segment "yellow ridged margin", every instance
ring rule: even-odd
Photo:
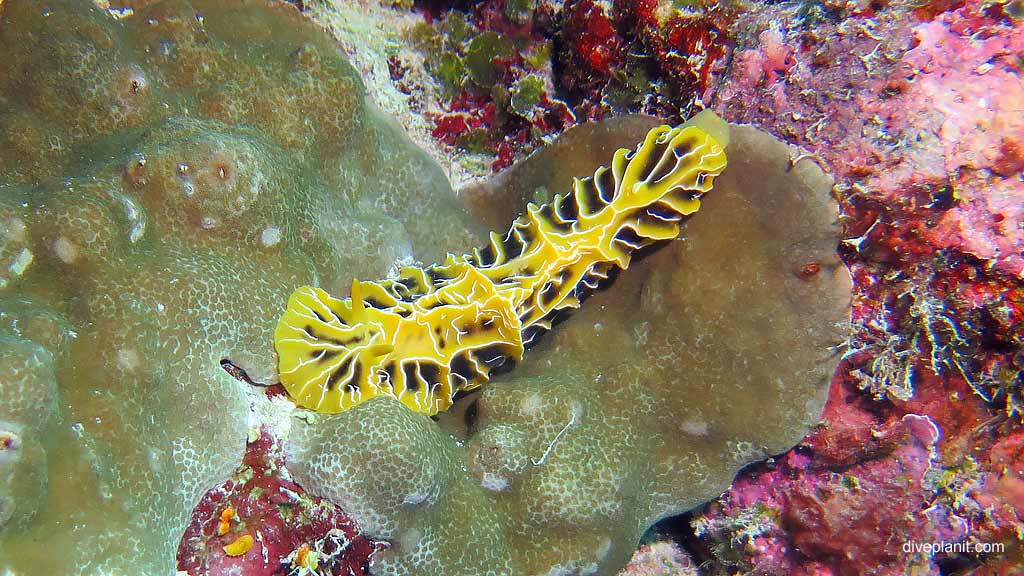
[[[652,129],[634,151],[618,149],[609,167],[599,167],[591,178],[574,179],[572,192],[555,196],[551,203],[540,206],[531,203],[504,236],[492,232],[489,245],[468,255],[449,255],[444,263],[425,268],[407,266],[394,278],[376,282],[354,281],[349,300],[336,299],[318,287],[299,287],[292,295],[274,333],[281,381],[298,405],[321,412],[338,413],[378,395],[394,396],[410,409],[432,415],[451,407],[455,392],[472,390],[487,382],[491,372],[500,366],[521,361],[524,351],[557,315],[579,307],[581,299],[600,285],[614,268],[627,269],[633,252],[679,235],[679,221],[699,210],[700,200],[726,165],[723,139],[691,122],[677,127],[661,126]]]

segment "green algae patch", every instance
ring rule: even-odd
[[[204,492],[228,477],[240,462],[249,428],[251,398],[245,386],[220,368],[226,359],[259,383],[276,381],[272,330],[283,303],[294,286],[312,282],[336,291],[346,288],[354,276],[383,277],[397,260],[434,260],[479,243],[477,228],[456,200],[442,171],[393,123],[365,100],[363,83],[334,42],[289,5],[251,0],[146,2],[120,21],[88,2],[21,0],[0,6],[0,292],[0,571],[21,574],[166,574],[174,572],[176,549],[193,506]]]
[[[545,89],[543,81],[537,75],[529,75],[516,82],[511,89],[510,100],[510,107],[517,114],[525,118],[528,118],[533,109],[540,101]]]
[[[469,396],[436,423],[420,415],[403,412],[398,401],[379,397],[342,414],[319,417],[312,425],[296,425],[289,448],[295,477],[307,488],[349,508],[371,534],[392,540],[396,545],[377,558],[374,572],[392,575],[614,574],[625,564],[644,530],[660,519],[693,508],[726,490],[738,468],[790,448],[818,421],[848,320],[850,278],[835,252],[838,241],[830,179],[811,163],[789,164],[793,149],[754,128],[731,126],[727,151],[731,162],[677,240],[631,266],[610,288],[591,297],[579,312],[555,327],[517,368]],[[574,132],[499,178],[497,186],[472,191],[482,221],[504,221],[515,215],[522,200],[561,191],[571,176],[589,173],[617,145],[627,146],[653,124],[649,118],[626,118]]]
[[[469,43],[466,49],[465,63],[470,79],[479,86],[483,88],[491,88],[497,80],[498,71],[495,64],[495,58],[510,58],[514,53],[514,46],[511,40],[494,32],[488,31],[475,36]]]

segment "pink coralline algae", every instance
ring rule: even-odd
[[[794,64],[792,55],[794,50],[783,43],[783,35],[777,29],[769,29],[764,31],[758,36],[759,48],[745,50],[737,54],[734,64],[737,77],[746,81],[748,89],[753,87],[762,82],[768,85],[776,84]]]
[[[920,486],[929,469],[934,436],[921,437],[912,433],[905,419],[876,430],[882,443],[890,445],[883,460],[855,464],[842,472],[828,472],[807,455],[793,451],[780,459],[774,468],[753,480],[746,478],[737,481],[730,492],[697,523],[698,533],[720,538],[730,536],[734,554],[751,556],[753,570],[765,573],[813,574],[818,573],[861,574],[881,564],[893,565],[895,574],[908,571],[917,565],[912,556],[902,554],[899,545],[907,535],[923,541],[933,536],[934,526],[908,513],[918,507],[921,496],[908,488]],[[810,561],[794,565],[787,558],[805,555]],[[880,541],[892,541],[890,545],[879,545]]]
[[[1020,54],[1024,47],[1021,25],[1006,17],[987,16],[982,5],[969,4],[954,11],[941,13],[932,21],[914,23],[912,14],[895,6],[870,18],[859,16],[787,35],[768,26],[751,45],[737,54],[729,81],[710,90],[705,99],[734,119],[775,126],[826,161],[838,176],[857,186],[858,195],[882,202],[906,203],[908,190],[948,186],[951,205],[921,221],[920,238],[932,250],[953,249],[985,261],[988,267],[1019,277],[1024,276],[1024,227],[1024,185],[1019,177],[1024,136],[1024,83],[1020,75]]]
[[[944,176],[949,176],[958,201],[924,237],[937,248],[956,248],[989,262],[997,269],[1024,278],[1024,184],[1021,180],[1021,149],[1024,137],[1024,82],[1020,74],[1021,54],[1024,50],[1024,37],[1018,26],[1014,34],[1000,34],[1000,26],[959,11],[943,15],[939,20],[918,26],[915,30],[918,46],[906,53],[901,63],[916,77],[905,97],[907,102],[918,102],[918,108],[929,107],[943,117],[938,132],[942,144]],[[917,123],[915,118],[904,119],[906,128]]]
[[[1024,27],[999,4],[968,2],[925,12],[899,2],[867,7],[821,5],[831,16],[817,21],[797,21],[794,7],[773,6],[740,15],[734,59],[717,62],[724,80],[705,91],[704,101],[732,122],[752,122],[808,150],[798,161],[817,161],[833,173],[847,236],[840,249],[853,269],[857,294],[853,303],[854,329],[819,429],[792,451],[745,473],[719,501],[693,517],[697,556],[720,569],[765,574],[1009,574],[1019,570],[1024,556],[1024,437],[1021,392],[1024,382],[1024,160],[1024,82],[1021,78]]]
[[[987,477],[1000,484],[999,491],[1020,490],[1020,434],[1005,440],[1009,449],[978,461],[968,460],[954,468],[943,453],[972,431],[968,426],[982,414],[977,402],[965,414],[915,401],[897,407],[882,417],[846,383],[836,383],[823,426],[795,450],[737,480],[729,492],[695,521],[696,532],[717,545],[714,554],[729,567],[763,574],[939,574],[936,558],[925,552],[926,546],[954,549],[983,542],[1004,542],[1015,539],[1013,526],[1021,526],[1019,512],[1012,509],[1013,493],[991,494],[983,485]],[[951,439],[932,418],[910,410],[939,412],[948,422]],[[931,385],[969,396],[965,385],[935,380]],[[990,476],[979,471],[1008,456]]]

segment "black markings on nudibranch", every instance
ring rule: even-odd
[[[472,366],[469,359],[469,351],[461,351],[453,357],[450,363],[450,369],[452,374],[460,377],[467,382],[475,379],[477,372]]]
[[[541,325],[531,325],[523,330],[522,338],[524,346],[528,348],[536,343],[545,330]]]
[[[644,159],[644,164],[642,164],[638,171],[639,175],[639,180],[650,181],[654,181],[654,172],[658,166],[663,157],[663,149],[656,148],[653,153],[644,155],[640,158]]]
[[[538,210],[537,215],[541,222],[547,226],[551,232],[562,234],[567,234],[571,231],[573,222],[564,220],[555,214],[554,204],[545,204]]]
[[[395,383],[395,361],[390,362],[384,367],[383,372],[385,373],[387,382],[390,383]]]
[[[669,155],[666,157],[661,158],[652,170],[647,180],[651,182],[659,182],[674,172],[677,167],[677,158],[673,155]]]
[[[543,334],[581,304],[590,292],[608,283],[639,252],[676,236],[680,220],[700,207],[696,200],[726,165],[721,147],[703,130],[693,127],[652,129],[636,150],[617,150],[609,167],[598,168],[592,176],[574,180],[570,191],[539,207],[531,204],[504,235],[492,234],[487,244],[465,256],[448,256],[444,263],[422,268],[409,265],[391,280],[353,283],[352,300],[338,301],[318,288],[304,287],[294,292],[275,333],[282,383],[302,406],[335,413],[378,395],[392,395],[411,409],[432,414],[450,407],[454,396],[484,384],[490,376],[514,367]]]
[[[363,298],[363,302],[367,305],[373,308],[381,310],[385,310],[389,308],[389,306],[377,299],[372,297],[366,297],[368,298]]]
[[[646,212],[653,217],[666,222],[675,222],[681,219],[681,214],[667,205],[662,203],[656,203],[646,207]]]
[[[343,361],[340,366],[333,370],[330,374],[327,380],[327,390],[330,391],[335,389],[341,379],[348,376],[350,367],[353,361],[353,357],[350,356]]]
[[[320,363],[326,363],[342,353],[340,350],[323,350],[319,357],[317,361]]]
[[[520,236],[515,228],[512,228],[503,240],[505,252],[506,256],[514,258],[521,256],[523,253],[525,245]]]
[[[548,281],[542,288],[539,293],[540,301],[543,306],[547,308],[559,298],[560,294],[557,286],[554,281]]]
[[[534,230],[527,220],[520,218],[513,223],[513,229],[517,231],[522,242],[527,245],[532,245],[536,242],[537,236]]]
[[[578,180],[575,184],[575,190],[574,201],[577,205],[577,211],[579,215],[592,216],[609,204],[603,200],[592,178],[589,177],[584,179]]]
[[[437,365],[427,362],[420,362],[418,365],[420,375],[424,381],[428,383],[428,385],[433,385],[439,383],[440,379],[440,369]]]
[[[409,362],[402,365],[402,369],[405,381],[405,388],[414,393],[419,387],[419,383],[416,372],[416,366],[413,362]]]
[[[601,167],[595,172],[594,183],[600,199],[606,205],[613,201],[615,190],[615,186],[614,175],[611,170],[606,167]]]
[[[559,195],[555,197],[555,216],[571,226],[577,223],[579,218],[579,209],[576,203],[568,196]]]
[[[353,365],[352,375],[346,383],[344,387],[346,392],[354,392],[360,390],[360,381],[362,378],[362,372],[363,368],[361,363],[357,362]]]
[[[333,338],[323,338],[328,342],[337,346],[347,348],[362,341],[362,336],[357,335],[347,339],[343,339],[341,340]]]
[[[621,244],[630,250],[638,250],[644,247],[648,241],[647,239],[641,236],[631,227],[623,227],[615,234],[614,239]]]
[[[506,359],[506,357],[502,351],[501,347],[497,345],[491,345],[474,351],[474,356],[480,361],[490,367],[495,367],[501,365]]]

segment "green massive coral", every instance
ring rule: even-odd
[[[362,83],[333,42],[288,5],[246,0],[154,2],[121,21],[85,1],[11,0],[0,6],[0,271],[0,570],[21,574],[166,574],[174,571],[175,548],[197,498],[237,467],[246,442],[250,402],[244,386],[221,369],[221,360],[233,361],[257,381],[275,381],[272,330],[282,303],[295,285],[313,282],[341,292],[354,275],[379,277],[400,258],[438,259],[448,249],[467,249],[477,236],[440,170],[391,122],[367,104]]]
[[[789,448],[817,421],[835,364],[833,345],[839,343],[849,298],[850,278],[836,256],[835,209],[829,195],[830,181],[810,162],[791,167],[789,147],[749,127],[731,128],[730,164],[677,241],[629,268],[611,288],[590,298],[578,313],[555,328],[515,371],[491,382],[479,393],[462,398],[463,414],[444,415],[439,425],[387,398],[374,399],[343,414],[318,417],[292,431],[292,468],[300,483],[349,509],[369,532],[396,542],[375,563],[376,573],[402,575],[614,574],[627,560],[642,533],[659,519],[690,509],[724,491],[739,467]],[[650,126],[649,120],[631,119],[580,130],[503,176],[496,189],[476,191],[484,220],[501,220],[539,189],[564,190],[570,174],[591,174],[595,162],[608,160],[608,144],[633,142]]]
[[[448,250],[461,254],[480,239],[476,219],[503,229],[528,198],[568,188],[568,176],[586,174],[610,157],[607,144],[631,145],[650,126],[606,125],[573,134],[477,196],[475,220],[459,205],[441,171],[365,100],[363,84],[330,39],[288,5],[258,0],[135,1],[136,11],[119,19],[80,0],[5,0],[0,9],[0,242],[0,570],[20,574],[168,574],[185,521],[198,498],[238,465],[256,405],[268,401],[220,369],[227,359],[260,383],[275,381],[271,331],[289,292],[307,282],[343,295],[352,277],[379,278],[401,260],[439,261]],[[740,466],[791,446],[817,418],[831,368],[828,352],[844,314],[849,279],[835,257],[827,179],[805,162],[788,171],[786,146],[746,128],[736,128],[729,148],[730,166],[678,242],[642,261],[543,340],[519,370],[499,378],[435,421],[381,398],[339,415],[293,421],[288,466],[307,489],[337,501],[359,519],[365,531],[395,542],[373,567],[379,574],[611,574],[625,561],[641,532],[656,520],[716,496]]]

